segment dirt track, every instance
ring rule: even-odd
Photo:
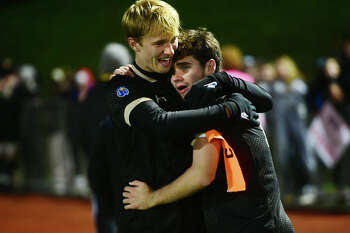
[[[80,199],[71,199],[28,195],[30,196],[16,195],[0,195],[0,233],[94,233],[93,223],[89,201]],[[289,211],[288,213],[294,225],[296,233],[350,233],[350,214],[330,214]]]

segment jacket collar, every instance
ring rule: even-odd
[[[154,83],[158,81],[164,81],[170,78],[170,73],[160,74],[162,73],[150,72],[146,71],[141,68],[134,62],[131,66],[132,71],[138,76],[145,80],[149,82]]]

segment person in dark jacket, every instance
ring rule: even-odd
[[[131,56],[126,46],[119,43],[108,43],[103,49],[101,54],[100,61],[99,80],[90,92],[87,98],[86,104],[88,109],[92,114],[89,114],[87,127],[89,133],[88,135],[90,148],[90,152],[88,168],[88,179],[91,192],[92,207],[95,224],[96,233],[116,233],[118,228],[117,220],[115,216],[115,201],[114,194],[115,187],[119,187],[119,179],[113,179],[113,177],[118,177],[119,171],[113,165],[118,163],[118,155],[114,154],[114,150],[113,133],[111,119],[108,113],[108,108],[106,100],[107,88],[109,77],[113,72],[115,68],[127,64],[131,62]],[[91,107],[95,110],[91,112]]]

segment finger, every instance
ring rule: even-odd
[[[129,192],[130,193],[134,191],[134,187],[129,186],[125,186],[123,190],[126,192]]]
[[[143,183],[144,182],[142,182],[138,180],[134,180],[128,183],[133,186],[137,186]]]
[[[124,72],[123,73],[128,71],[129,69],[126,67],[122,67],[121,66],[120,71]]]
[[[125,197],[122,201],[123,204],[129,204],[130,203],[130,199],[126,198]]]
[[[128,210],[129,209],[136,209],[136,207],[135,206],[131,204],[126,204],[128,205],[124,205],[124,209]]]
[[[123,198],[123,202],[122,200],[123,204],[129,204],[135,201],[135,199],[130,197]]]
[[[132,197],[132,193],[128,192],[123,192],[122,195],[123,197],[128,198]]]
[[[117,70],[116,75],[123,75],[127,72],[126,71],[120,68],[120,69]]]

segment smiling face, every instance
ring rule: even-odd
[[[133,39],[134,38],[129,38],[129,43],[132,48],[135,52],[135,58],[136,64],[146,71],[152,72],[163,73],[167,73],[170,69],[172,64],[172,60],[174,53],[178,46],[177,36],[171,38],[170,36],[166,35],[155,35],[157,36],[146,35],[140,43]]]
[[[191,56],[187,56],[177,61],[174,64],[174,69],[175,73],[172,75],[171,80],[172,85],[173,85],[182,98],[184,98],[191,88],[193,83],[201,79],[205,76],[208,75],[206,71],[206,68],[201,65],[200,62]]]
[[[180,28],[180,22],[178,12],[170,5],[164,1],[156,0],[138,0],[128,8],[125,12],[122,19],[122,26],[127,37],[128,43],[135,53],[135,60],[136,64],[146,71],[162,73],[166,73],[170,70],[173,56],[178,45],[177,38]]]

